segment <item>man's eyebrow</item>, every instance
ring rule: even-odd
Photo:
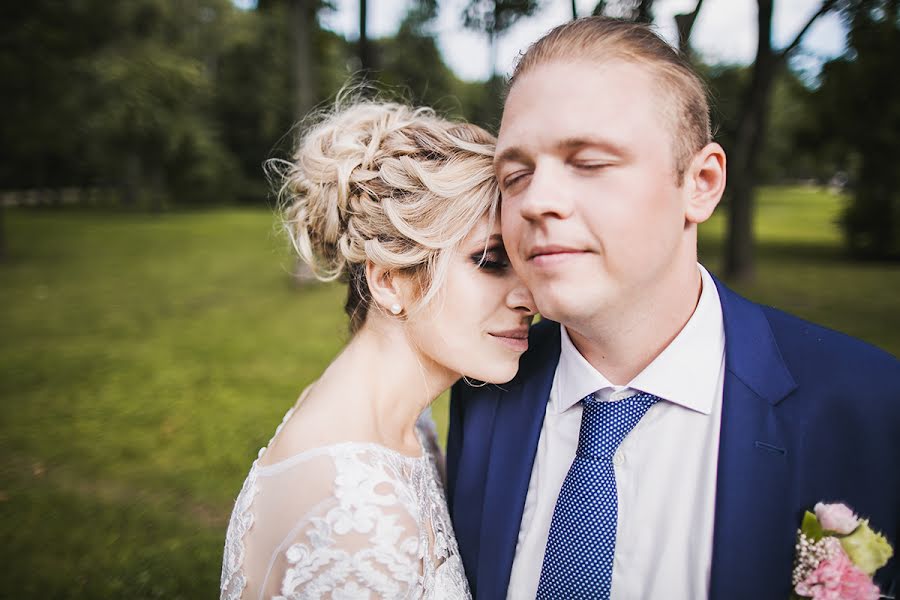
[[[586,147],[594,147],[614,154],[621,155],[626,154],[626,150],[621,146],[610,140],[600,138],[588,137],[574,137],[572,138],[567,138],[558,142],[556,146],[558,150],[566,150],[570,151]]]
[[[493,161],[495,167],[505,162],[525,162],[527,158],[526,153],[521,148],[515,147],[510,147],[495,156]]]
[[[601,138],[591,137],[572,137],[561,140],[555,144],[556,150],[561,152],[575,150],[586,147],[594,147],[616,155],[623,156],[628,154],[627,150],[622,146],[610,140]],[[496,155],[494,159],[494,166],[498,167],[506,162],[529,162],[528,154],[521,147],[509,147]]]

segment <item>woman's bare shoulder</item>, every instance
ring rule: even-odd
[[[376,441],[364,420],[348,412],[342,405],[340,395],[329,389],[311,384],[301,395],[288,414],[260,460],[261,466],[271,465],[312,450],[350,441],[357,442],[369,442]]]

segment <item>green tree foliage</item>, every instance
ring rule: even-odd
[[[379,58],[381,69],[377,74],[378,81],[389,92],[395,92],[406,101],[434,107],[443,114],[468,120],[495,132],[498,126],[502,100],[497,96],[491,95],[490,90],[503,84],[498,76],[496,82],[465,82],[460,80],[444,62],[431,29],[431,24],[436,12],[435,4],[427,1],[412,6],[395,36],[379,40]]]
[[[850,25],[847,55],[824,65],[821,90],[809,100],[831,143],[821,145],[823,161],[835,164],[849,172],[852,183],[852,199],[841,220],[849,250],[858,257],[900,260],[900,170],[896,167],[900,161],[900,80],[896,75],[900,70],[900,0],[858,0],[844,10]]]
[[[260,165],[295,119],[290,65],[291,61],[289,31],[282,24],[286,11],[279,7],[271,12],[250,11],[234,15],[228,42],[222,52],[217,71],[217,86],[214,102],[215,118],[223,124],[222,133],[225,142],[235,155],[241,176],[236,195],[238,199],[257,200],[264,191]]]
[[[82,125],[91,96],[90,87],[92,76],[87,61],[93,51],[108,39],[110,25],[103,10],[104,3],[99,0],[76,2],[37,0],[33,2],[5,2],[0,17],[0,110],[3,116],[0,120],[0,138],[4,159],[0,163],[0,189],[31,188],[60,185],[83,176],[87,169],[86,160],[92,149],[84,135]]]
[[[505,79],[496,73],[496,39],[520,19],[534,15],[541,7],[540,0],[470,0],[463,10],[463,23],[466,28],[486,34],[488,39],[490,76],[484,89],[484,95],[477,95],[476,90],[470,89],[469,93],[476,93],[472,110],[477,116],[476,121],[494,131],[498,129],[502,110],[502,100],[504,93]]]
[[[222,142],[216,123],[209,118],[214,95],[215,67],[219,54],[218,41],[222,32],[223,12],[231,8],[224,2],[195,2],[173,3],[155,0],[108,4],[119,34],[95,54],[89,63],[96,80],[97,101],[87,122],[91,136],[102,146],[109,168],[119,175],[125,201],[131,203],[144,195],[153,206],[160,207],[167,197],[176,197],[188,202],[210,202],[226,194],[233,184],[234,159]]]
[[[378,81],[389,88],[397,90],[411,102],[439,107],[447,111],[460,111],[453,98],[457,82],[457,78],[443,61],[435,39],[429,30],[430,23],[434,16],[432,8],[428,6],[413,6],[401,24],[397,34],[392,37],[379,40],[378,49],[381,70],[378,75]]]
[[[810,178],[827,181],[834,172],[819,163],[817,149],[799,142],[809,131],[821,132],[818,122],[808,108],[808,99],[813,93],[793,71],[785,69],[777,74],[773,83],[771,102],[771,122],[769,134],[765,140],[758,167],[758,176],[761,183],[781,183]],[[750,80],[750,68],[742,65],[717,65],[713,66],[697,65],[710,87],[713,131],[715,139],[730,153],[735,144],[740,113],[742,92]]]
[[[521,18],[533,15],[540,8],[539,0],[471,0],[464,10],[463,17],[465,26],[474,30],[486,33],[490,36],[495,36],[504,32]]]
[[[301,128],[296,126],[312,108],[326,106],[359,72],[356,48],[352,42],[319,26],[318,15],[333,8],[326,0],[260,0],[254,10],[238,10],[230,0],[131,0],[127,2],[38,0],[6,4],[0,19],[0,79],[5,87],[0,97],[0,141],[4,148],[4,161],[0,161],[0,189],[56,190],[68,187],[112,189],[124,205],[163,209],[170,205],[268,201],[269,189],[262,167],[267,157],[287,157]],[[463,118],[496,130],[500,115],[502,79],[497,76],[489,82],[461,82],[442,60],[432,29],[437,0],[416,0],[395,36],[371,41],[377,69],[368,74],[377,88],[411,102],[435,106],[441,113]],[[513,18],[536,11],[536,2],[498,4],[500,19],[490,30],[506,28]]]
[[[236,11],[228,0],[198,0],[175,3],[162,0],[136,0],[122,4],[94,1],[68,2],[43,0],[8,5],[2,22],[4,47],[0,76],[14,93],[2,95],[3,123],[0,140],[12,153],[0,172],[3,189],[97,185],[119,185],[125,202],[144,200],[159,208],[168,196],[190,202],[217,200],[228,190],[234,159],[222,142],[218,126],[210,117],[215,85],[215,70],[229,14]]]

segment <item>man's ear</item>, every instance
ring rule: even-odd
[[[726,177],[726,155],[719,143],[711,142],[698,152],[694,157],[684,174],[683,186],[686,196],[685,216],[687,223],[699,224],[706,221],[712,214],[719,202],[725,189]]]
[[[402,286],[394,271],[375,265],[370,261],[366,261],[366,277],[373,304],[378,305],[385,313],[398,314],[404,309],[404,296]]]

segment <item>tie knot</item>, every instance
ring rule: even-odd
[[[598,401],[592,393],[582,400],[583,412],[576,455],[584,458],[611,459],[620,444],[641,419],[650,407],[660,399],[652,394],[640,393],[617,401]]]

